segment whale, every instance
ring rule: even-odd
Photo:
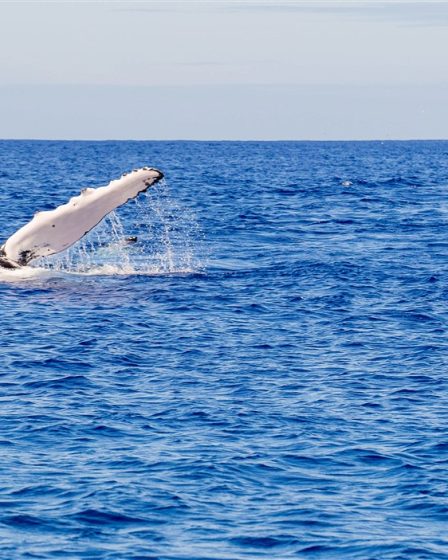
[[[0,268],[14,269],[26,266],[35,259],[52,255],[63,251],[67,249],[87,234],[111,212],[137,196],[162,179],[165,175],[156,168],[148,167],[143,167],[123,174],[120,178],[113,180],[107,185],[94,188],[84,188],[79,195],[73,197],[66,203],[51,210],[37,212],[29,222],[12,234],[0,248]]]

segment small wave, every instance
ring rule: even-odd
[[[143,269],[134,268],[133,266],[125,267],[118,265],[101,265],[82,272],[74,273],[80,276],[125,276],[129,275],[144,276],[151,276],[174,275],[192,274],[197,272],[197,270],[190,268],[181,269],[181,268],[171,271],[164,271],[157,267],[150,267]]]
[[[145,519],[138,517],[133,517],[117,512],[103,511],[96,509],[86,509],[76,513],[71,516],[74,520],[90,525],[113,525],[114,527],[118,525],[142,523],[146,522]]]

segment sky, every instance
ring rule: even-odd
[[[160,1],[44,2],[0,1],[0,138],[68,139],[310,140],[393,139],[448,139],[448,1],[373,0],[283,1],[256,0]]]

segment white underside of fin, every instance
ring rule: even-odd
[[[86,234],[101,221],[106,215],[136,196],[161,179],[164,175],[159,171],[152,168],[141,168],[112,181],[106,186],[84,189],[81,194],[70,199],[68,203],[60,206],[53,210],[38,212],[31,221],[16,232],[7,240],[1,249],[2,255],[14,263],[24,265],[33,259],[54,254],[63,251],[72,245]]]

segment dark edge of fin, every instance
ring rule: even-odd
[[[20,268],[20,264],[11,260],[10,259],[6,257],[5,252],[3,247],[4,246],[0,247],[0,270],[1,268],[8,269],[15,269]]]

